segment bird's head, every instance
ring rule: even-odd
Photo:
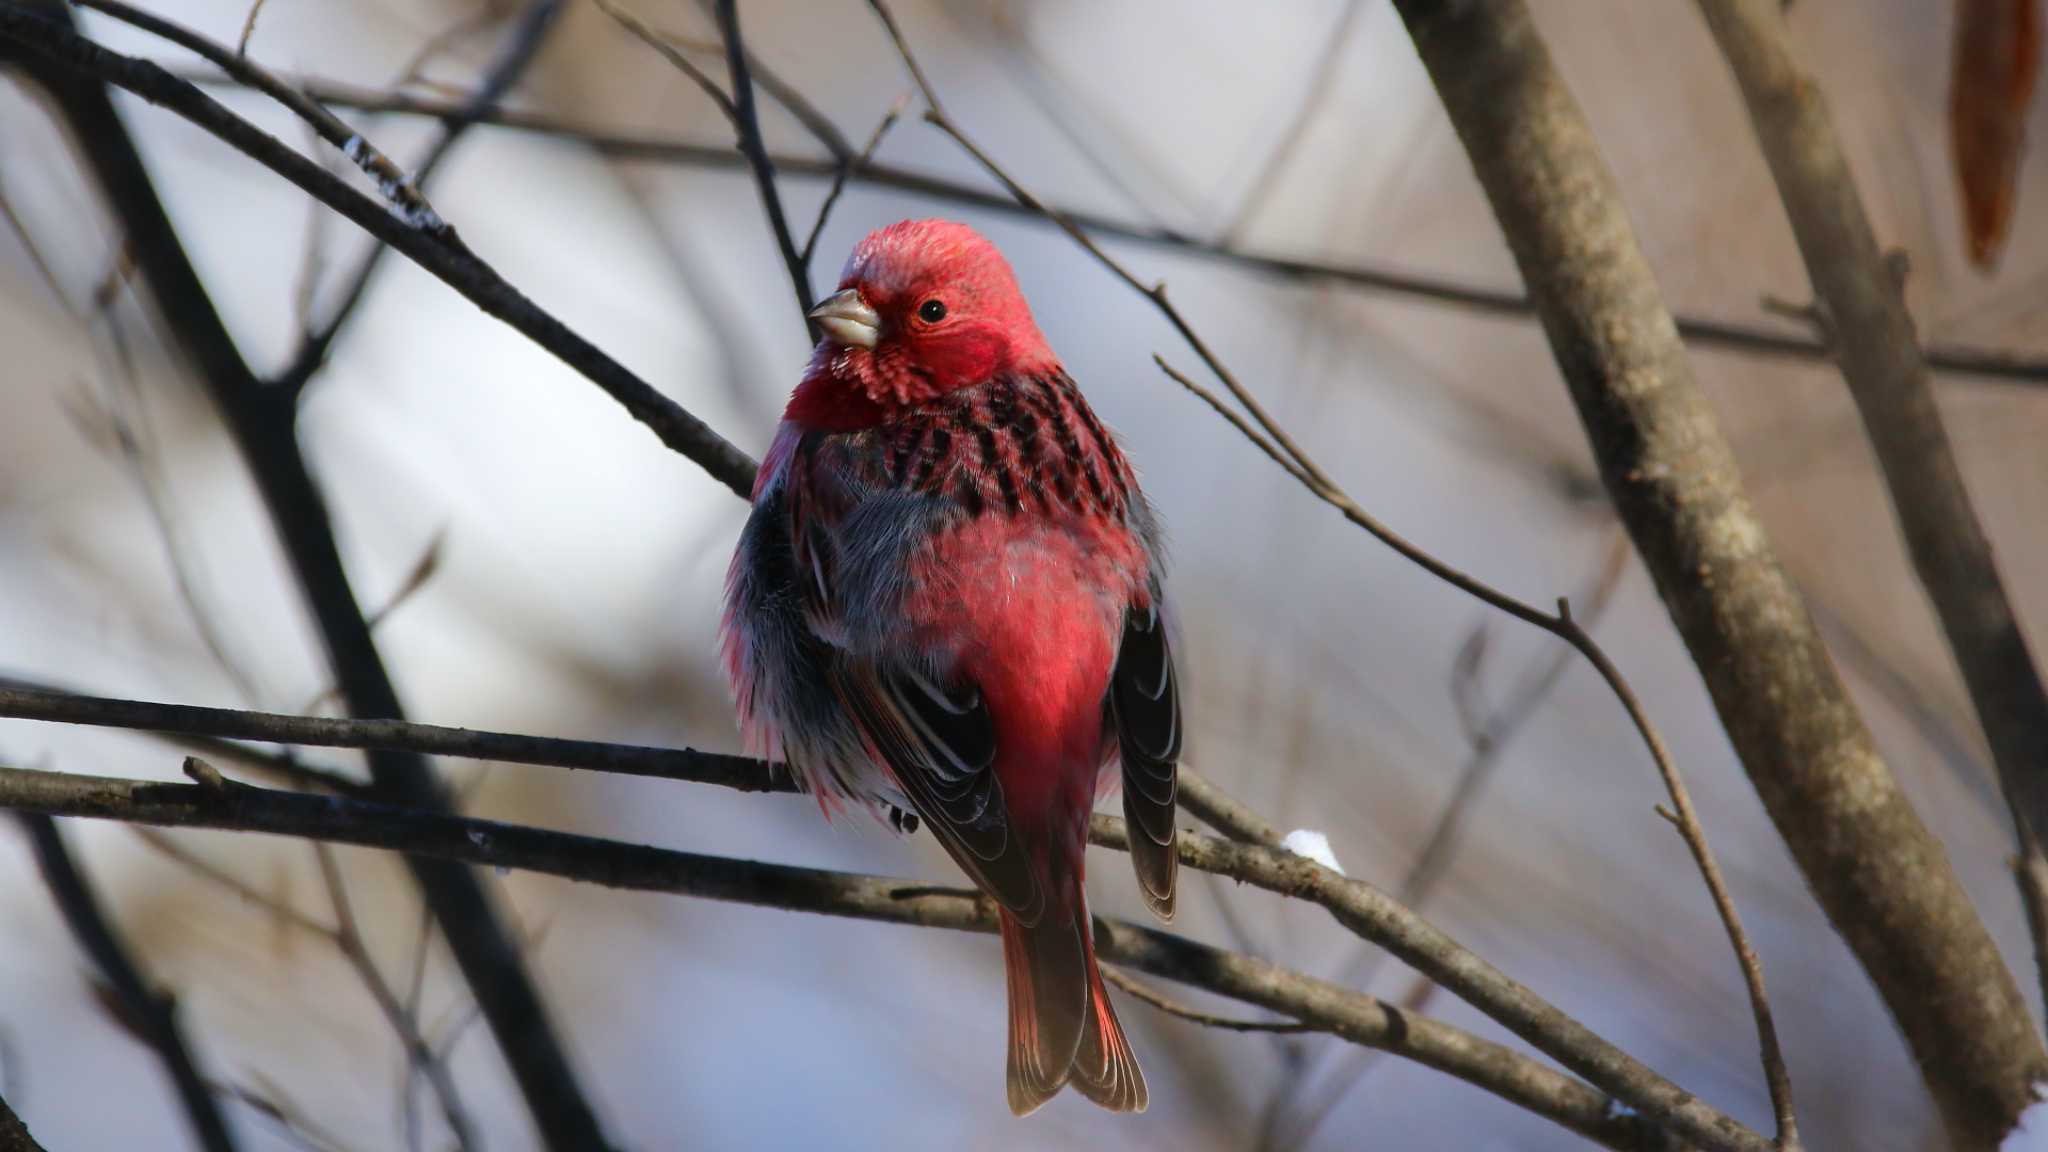
[[[1056,370],[1057,362],[1036,325],[1007,262],[990,242],[965,225],[941,219],[903,221],[874,231],[857,246],[846,265],[837,291],[809,314],[824,332],[804,379],[791,400],[788,417],[813,427],[839,429],[872,426],[900,410],[1005,374]]]

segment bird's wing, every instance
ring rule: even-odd
[[[996,743],[992,719],[977,687],[970,683],[942,684],[908,667],[879,667],[867,661],[844,659],[834,665],[832,680],[841,702],[914,807],[967,875],[1026,925],[1035,924],[1045,909],[1045,891],[1026,845],[1011,826],[1001,784],[994,770]]]
[[[1177,857],[1174,846],[1178,764],[1184,731],[1169,637],[1156,590],[1144,603],[1126,607],[1123,634],[1108,693],[1108,704],[1117,736],[1123,777],[1122,795],[1134,868],[1149,907],[1164,920],[1174,916]]]

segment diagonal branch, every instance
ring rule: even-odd
[[[1931,378],[1899,280],[1888,267],[1836,136],[1824,98],[1792,53],[1777,4],[1701,0],[1700,6],[1740,85],[1832,336],[1831,343],[1869,435],[1920,580],[1933,603],[1985,734],[2016,829],[2019,886],[2034,939],[2037,975],[2048,995],[2048,863],[2039,838],[2048,832],[2048,695],[1994,560],[1992,545],[1972,504],[1933,393]]]
[[[198,1143],[209,1152],[234,1152],[236,1146],[223,1116],[196,1063],[180,1023],[175,997],[152,986],[130,953],[68,849],[51,815],[24,811],[17,814],[34,847],[38,867],[71,932],[108,987],[128,1027],[155,1051],[166,1066]]]
[[[200,784],[168,784],[0,767],[0,808],[173,826],[251,831],[395,850],[477,865],[516,868],[619,888],[653,891],[891,923],[993,933],[995,906],[979,894],[909,881],[710,856],[361,801],[297,794],[228,783],[201,767],[194,770]],[[1364,995],[1272,965],[1145,927],[1097,918],[1095,945],[1105,960],[1252,1004],[1359,1043],[1381,1048],[1457,1076],[1613,1149],[1655,1147],[1656,1131],[1593,1087],[1519,1054],[1428,1018],[1404,1013]],[[1731,1136],[1703,1144],[1706,1148],[1764,1149],[1765,1142],[1731,1123]]]

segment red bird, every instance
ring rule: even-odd
[[[1112,1111],[1144,1111],[1148,1089],[1097,971],[1083,882],[1087,822],[1098,793],[1121,781],[1136,876],[1149,906],[1163,919],[1173,916],[1177,862],[1173,847],[1181,719],[1166,620],[1158,527],[1128,462],[1040,334],[1006,260],[966,225],[920,219],[874,231],[850,256],[837,292],[810,314],[825,333],[790,401],[754,487],[753,509],[729,571],[722,645],[744,732],[756,752],[785,761],[829,813],[844,799],[883,813],[899,802],[917,813],[974,883],[998,903],[1009,996],[1008,1102],[1018,1116],[1035,1110],[1068,1083]]]

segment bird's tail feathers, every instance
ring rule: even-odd
[[[1146,1084],[1108,996],[1095,959],[1085,902],[1077,876],[1072,901],[1046,907],[1036,924],[1025,925],[1005,909],[1000,915],[1009,1000],[1008,1100],[1014,1115],[1028,1115],[1054,1096],[1069,1081],[1091,1101],[1117,1112],[1143,1112],[1149,1099]]]

